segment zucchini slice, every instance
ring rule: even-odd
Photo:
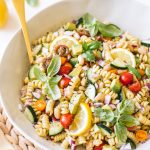
[[[105,136],[106,135],[112,134],[112,130],[106,126],[101,123],[97,124],[97,126],[102,129],[101,130]]]
[[[51,123],[49,131],[49,135],[51,136],[56,135],[63,131],[63,127],[60,122],[56,121],[55,121]]]
[[[94,85],[92,84],[88,84],[87,88],[85,92],[86,95],[89,99],[94,100],[94,99],[96,95],[96,89]]]
[[[24,112],[28,119],[29,120],[33,123],[37,122],[38,118],[37,120],[37,116],[33,108],[31,107],[33,106],[28,106],[26,107]]]
[[[120,60],[120,59],[116,59],[112,62],[111,63],[110,65],[115,68],[119,69],[123,69],[121,70],[126,69],[127,69],[127,64]]]
[[[143,40],[142,42],[141,40],[141,45],[143,45],[147,47],[150,47],[150,40]]]
[[[31,67],[29,71],[29,74],[28,75],[30,79],[35,79],[34,70],[35,67],[39,68],[38,67],[38,65],[36,64],[32,66]]]

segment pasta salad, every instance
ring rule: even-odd
[[[27,117],[33,124],[36,133],[40,136],[51,141],[60,143],[64,149],[69,149],[74,150],[80,146],[84,149],[89,150],[106,150],[129,149],[135,149],[138,144],[144,142],[149,139],[150,121],[150,47],[149,41],[142,41],[127,32],[123,32],[120,28],[113,24],[106,24],[97,20],[97,19],[87,13],[77,20],[70,21],[55,32],[49,32],[44,36],[34,41],[32,45],[32,50],[34,58],[34,62],[24,80],[24,85],[21,90],[21,95],[20,99],[22,103],[22,110]]]

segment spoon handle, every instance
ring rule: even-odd
[[[33,62],[33,57],[31,48],[29,36],[27,26],[25,19],[25,8],[24,4],[25,6],[25,1],[23,0],[12,0],[13,3],[17,13],[20,20],[20,21],[22,28],[23,33],[26,45],[29,58],[30,63],[32,64]]]

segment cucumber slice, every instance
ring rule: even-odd
[[[110,65],[115,68],[120,69],[127,69],[127,64],[120,60],[120,59],[116,59],[112,62],[111,63]]]
[[[94,85],[92,84],[88,84],[87,88],[85,92],[86,95],[89,99],[94,100],[94,99],[96,95],[96,89]]]
[[[143,45],[147,47],[150,47],[150,40],[143,40],[145,41],[141,41],[141,45]]]
[[[80,73],[82,69],[82,66],[78,66],[72,70],[69,74],[70,77],[78,76]]]
[[[37,120],[37,116],[33,108],[31,107],[33,106],[28,106],[26,107],[24,112],[28,119],[29,120],[33,123],[37,122],[38,118]]]
[[[71,58],[70,61],[70,62],[74,67],[78,62],[78,58]]]
[[[121,85],[119,81],[120,80],[114,79],[112,82],[110,87],[113,92],[118,93],[119,93],[121,89]]]
[[[29,74],[28,75],[30,79],[35,79],[34,70],[35,67],[39,68],[38,67],[38,65],[36,64],[32,66],[31,67],[29,71]]]
[[[112,130],[106,126],[101,123],[97,124],[97,125],[101,130],[104,135],[108,135],[112,134]]]
[[[128,65],[127,68],[128,66],[128,70],[132,73],[139,79],[141,78],[141,76],[137,69],[132,67],[133,66]]]
[[[150,78],[150,67],[146,67],[146,68],[145,72],[148,77]]]
[[[92,68],[90,68],[87,72],[87,76],[88,80],[92,83],[95,83],[96,82],[92,75]]]
[[[71,98],[69,105],[69,110],[71,114],[76,114],[78,108],[81,101],[84,101],[86,98],[84,94],[83,93],[81,94],[74,94]]]
[[[132,140],[129,138],[128,137],[126,143],[129,143],[132,149],[136,149],[136,145],[133,140]]]
[[[60,122],[56,121],[55,121],[50,124],[49,135],[51,136],[56,135],[63,131],[63,127]]]

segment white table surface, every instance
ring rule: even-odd
[[[17,17],[11,1],[12,0],[6,0],[9,11],[9,17],[8,22],[4,28],[0,28],[0,59],[1,59],[7,45],[16,31],[20,26],[19,21]],[[27,20],[30,19],[30,18],[41,10],[48,6],[49,5],[57,1],[58,0],[39,0],[40,2],[38,6],[34,7],[32,7],[26,4],[26,18]],[[7,141],[4,136],[2,131],[1,130],[0,128],[0,150],[14,150],[12,146]]]

